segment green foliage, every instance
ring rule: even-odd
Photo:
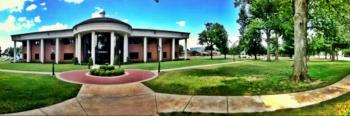
[[[88,69],[90,69],[93,64],[93,59],[91,57],[88,59],[88,63],[87,66],[88,64]]]
[[[76,57],[72,58],[72,62],[74,65],[78,65],[79,64],[78,59],[79,58]]]
[[[104,66],[100,66],[100,68],[98,69],[91,69],[90,72],[91,75],[100,76],[116,76],[123,75],[125,71],[123,70],[125,69],[118,69],[120,68],[116,69],[114,66],[110,66],[106,65]]]
[[[223,25],[222,25],[218,23],[205,23],[206,29],[202,31],[199,35],[199,39],[198,37],[199,43],[201,45],[206,45],[206,49],[211,51],[215,49],[214,46],[216,46],[219,50],[222,53],[226,55],[228,52],[229,51],[228,46],[228,35]],[[211,56],[212,58],[212,54],[210,54]]]
[[[262,38],[261,37],[261,32],[262,24],[261,20],[255,19],[249,24],[248,29],[243,39],[243,41],[245,41],[244,45],[246,50],[246,53],[249,55],[254,55],[255,60],[257,59],[257,55],[266,53],[265,52],[265,48],[261,45]]]

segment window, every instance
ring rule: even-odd
[[[64,60],[72,60],[74,56],[74,54],[72,53],[64,53]]]
[[[74,44],[74,39],[70,38],[64,38],[66,39],[62,39],[64,45],[73,44]]]
[[[131,52],[130,55],[130,59],[138,59],[139,57],[139,56],[138,52]]]
[[[147,52],[147,59],[151,59],[152,57],[152,56],[151,52]]]
[[[23,59],[26,59],[27,58],[27,54],[23,54]]]
[[[39,46],[40,42],[41,41],[35,41],[34,44],[35,46]]]
[[[51,53],[50,58],[51,60],[55,60],[55,54],[53,53]]]
[[[38,60],[39,58],[39,54],[35,54],[35,60]]]
[[[162,55],[163,58],[167,58],[167,52],[163,52]]]

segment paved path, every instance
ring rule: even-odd
[[[24,112],[9,114],[7,115],[157,115],[157,113],[180,112],[191,112],[214,113],[235,113],[258,112],[272,111],[290,108],[298,108],[316,104],[332,99],[349,92],[350,90],[350,75],[342,80],[332,85],[318,89],[295,93],[271,95],[251,96],[211,96],[189,95],[181,95],[158,93],[152,91],[152,90],[140,83],[136,83],[120,85],[83,85],[80,91],[76,97],[55,105]]]

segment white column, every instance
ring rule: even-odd
[[[77,42],[77,53],[76,51],[77,55],[78,63],[81,64],[81,34],[78,34],[77,38],[78,36],[77,40],[76,44]]]
[[[30,42],[31,41],[27,40],[27,62],[31,62],[30,61],[31,56],[30,58],[31,55],[30,50],[31,52],[30,47]]]
[[[13,63],[15,63],[17,59],[16,60],[16,56],[17,52],[16,54],[16,49],[17,45],[16,47],[16,41],[12,41],[14,42],[14,46],[13,55],[14,56],[13,59]],[[0,52],[0,54],[1,54],[1,53]]]
[[[158,47],[159,51],[159,61],[162,61],[162,38],[159,38],[158,41],[158,46],[159,48]]]
[[[57,65],[59,62],[60,49],[59,46],[59,38],[56,38],[55,41],[55,61]]]
[[[173,38],[172,41],[172,60],[175,60],[175,38]]]
[[[187,37],[185,40],[185,45],[183,46],[185,46],[184,50],[185,48],[184,53],[184,58],[186,61],[187,57]]]
[[[116,40],[115,33],[113,32],[111,32],[111,35],[110,48],[111,46],[110,51],[110,65],[114,65],[115,54],[115,50]]]
[[[95,50],[96,44],[97,40],[96,42],[97,39],[95,33],[96,32],[92,32],[92,36],[91,39],[92,37],[91,44],[91,57],[93,61],[93,65],[95,65]]]
[[[128,35],[126,34],[124,34],[124,40],[123,38],[124,42],[123,40],[124,44],[124,48],[123,51],[124,49],[123,54],[123,62],[126,63],[127,62],[128,54]]]
[[[42,38],[40,41],[40,62],[43,63],[44,63],[44,41]]]
[[[143,54],[144,52],[143,57],[144,62],[147,62],[147,37],[144,37],[144,39],[143,43],[144,41],[143,46],[143,52],[144,50]]]

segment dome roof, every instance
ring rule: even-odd
[[[74,30],[77,26],[78,26],[91,23],[116,23],[126,25],[131,28],[131,24],[130,26],[129,24],[124,22],[117,19],[105,17],[96,17],[98,18],[93,18],[85,20],[86,21],[81,22],[73,27]]]

